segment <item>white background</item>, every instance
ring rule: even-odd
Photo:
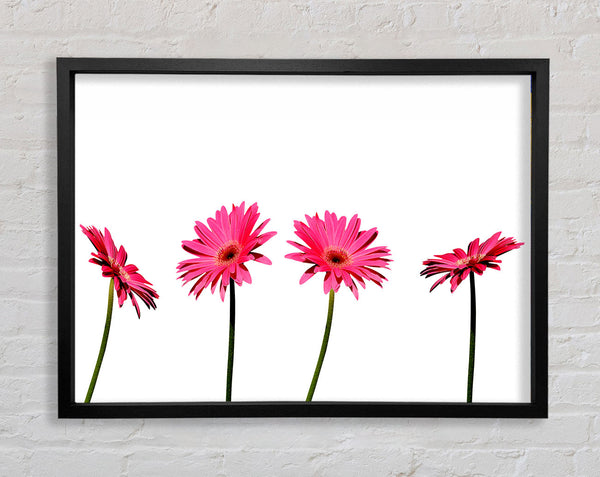
[[[498,230],[526,242],[526,247],[503,256],[503,271],[489,271],[477,279],[478,327],[474,401],[529,401],[529,77],[416,78],[171,77],[77,76],[76,223],[107,228],[161,295],[156,312],[143,309],[140,321],[129,301],[114,312],[111,336],[93,401],[223,400],[224,396],[228,316],[228,303],[208,294],[195,301],[176,279],[175,265],[187,255],[179,246],[182,239],[194,239],[193,222],[208,218],[223,204],[258,201],[263,216],[273,218],[268,228],[280,233],[259,250],[271,258],[274,265],[250,264],[254,283],[237,289],[237,329],[233,400],[304,400],[321,344],[327,304],[320,276],[298,286],[304,265],[282,258],[293,249],[284,240],[293,238],[292,220],[326,209],[349,216],[358,212],[364,228],[379,227],[377,243],[390,247],[394,261],[383,290],[371,284],[357,302],[346,288],[337,295],[330,345],[314,400],[464,401],[465,397],[469,323],[468,282],[451,295],[447,283],[429,295],[430,281],[419,277],[423,259],[467,245],[475,236],[484,239]],[[76,233],[76,399],[82,402],[93,369],[104,324],[108,280],[101,277],[100,268],[86,262],[93,247],[80,232]]]

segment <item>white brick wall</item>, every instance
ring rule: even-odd
[[[4,476],[220,475],[334,476],[345,475],[415,476],[528,475],[535,476],[600,475],[600,273],[600,2],[589,0],[414,1],[376,0],[229,0],[144,1],[136,0],[5,0],[0,4],[0,366],[0,474]],[[56,143],[54,58],[58,56],[409,58],[422,57],[551,57],[550,229],[550,419],[544,421],[400,419],[342,419],[57,421],[56,416]]]

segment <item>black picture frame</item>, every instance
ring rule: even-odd
[[[508,59],[312,60],[206,59],[75,58],[57,58],[58,219],[58,418],[162,418],[207,417],[420,417],[548,418],[548,315],[547,310],[548,198],[549,66],[549,59]],[[531,403],[505,403],[341,402],[238,402],[98,403],[84,404],[75,402],[74,370],[75,366],[75,292],[74,234],[75,228],[75,75],[88,73],[134,74],[322,75],[529,75],[531,79],[531,315]]]

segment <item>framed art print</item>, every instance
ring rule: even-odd
[[[274,60],[58,58],[57,63],[58,101],[59,306],[59,417],[371,417],[547,417],[548,59],[424,60]]]

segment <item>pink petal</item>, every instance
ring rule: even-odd
[[[299,283],[302,284],[309,280],[311,278],[315,275],[315,271],[316,265],[313,265],[313,266],[306,270],[301,277]]]

